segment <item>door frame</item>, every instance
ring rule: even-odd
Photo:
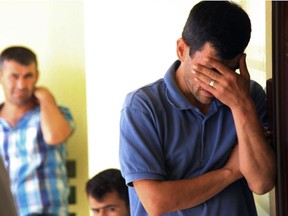
[[[273,92],[274,110],[273,114],[274,142],[277,159],[277,176],[275,189],[276,203],[276,212],[277,216],[288,216],[288,2],[280,1],[273,1],[272,4],[272,72]]]

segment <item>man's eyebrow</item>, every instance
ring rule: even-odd
[[[95,210],[93,211],[107,208],[115,207],[113,208],[118,208],[118,206],[117,205],[109,204],[111,205],[102,206],[104,207],[95,208],[91,208],[92,211]]]

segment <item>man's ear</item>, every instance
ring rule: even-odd
[[[34,85],[38,82],[40,74],[38,70],[36,70],[35,77],[35,81]]]
[[[187,51],[189,55],[189,50],[190,50],[188,45],[186,43],[182,38],[179,38],[177,41],[177,50],[176,50],[178,58],[181,62],[184,61],[185,58],[187,54]]]
[[[2,69],[0,69],[0,85],[2,83],[2,79],[3,73]]]

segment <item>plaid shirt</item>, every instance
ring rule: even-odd
[[[67,178],[65,162],[66,158],[66,149],[64,144],[53,146],[46,144],[44,140],[40,125],[40,106],[28,112],[19,120],[15,126],[11,128],[4,119],[0,118],[0,154],[7,169],[10,177],[12,193],[16,201],[20,216],[25,216],[32,213],[42,213],[60,216],[64,216],[68,215],[68,202],[69,188],[67,182]],[[74,130],[75,126],[68,108],[60,107],[61,111]]]

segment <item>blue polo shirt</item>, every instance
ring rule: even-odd
[[[169,180],[175,180],[192,178],[223,167],[228,159],[234,146],[237,142],[237,136],[231,109],[216,99],[212,103],[208,112],[205,116],[186,99],[178,87],[175,80],[175,72],[181,63],[177,60],[167,72],[164,78],[130,93],[127,96],[121,112],[120,129],[120,161],[122,173],[129,188],[131,215],[148,215],[142,205],[133,187],[132,181],[146,179],[162,181]],[[246,216],[257,215],[252,192],[248,187],[247,182],[243,178],[230,185],[214,197],[195,207],[172,213],[165,214],[171,216],[180,215],[213,216],[217,215],[222,216]],[[256,82],[251,81],[251,93],[261,120],[265,123],[265,105],[266,99],[264,89]]]

